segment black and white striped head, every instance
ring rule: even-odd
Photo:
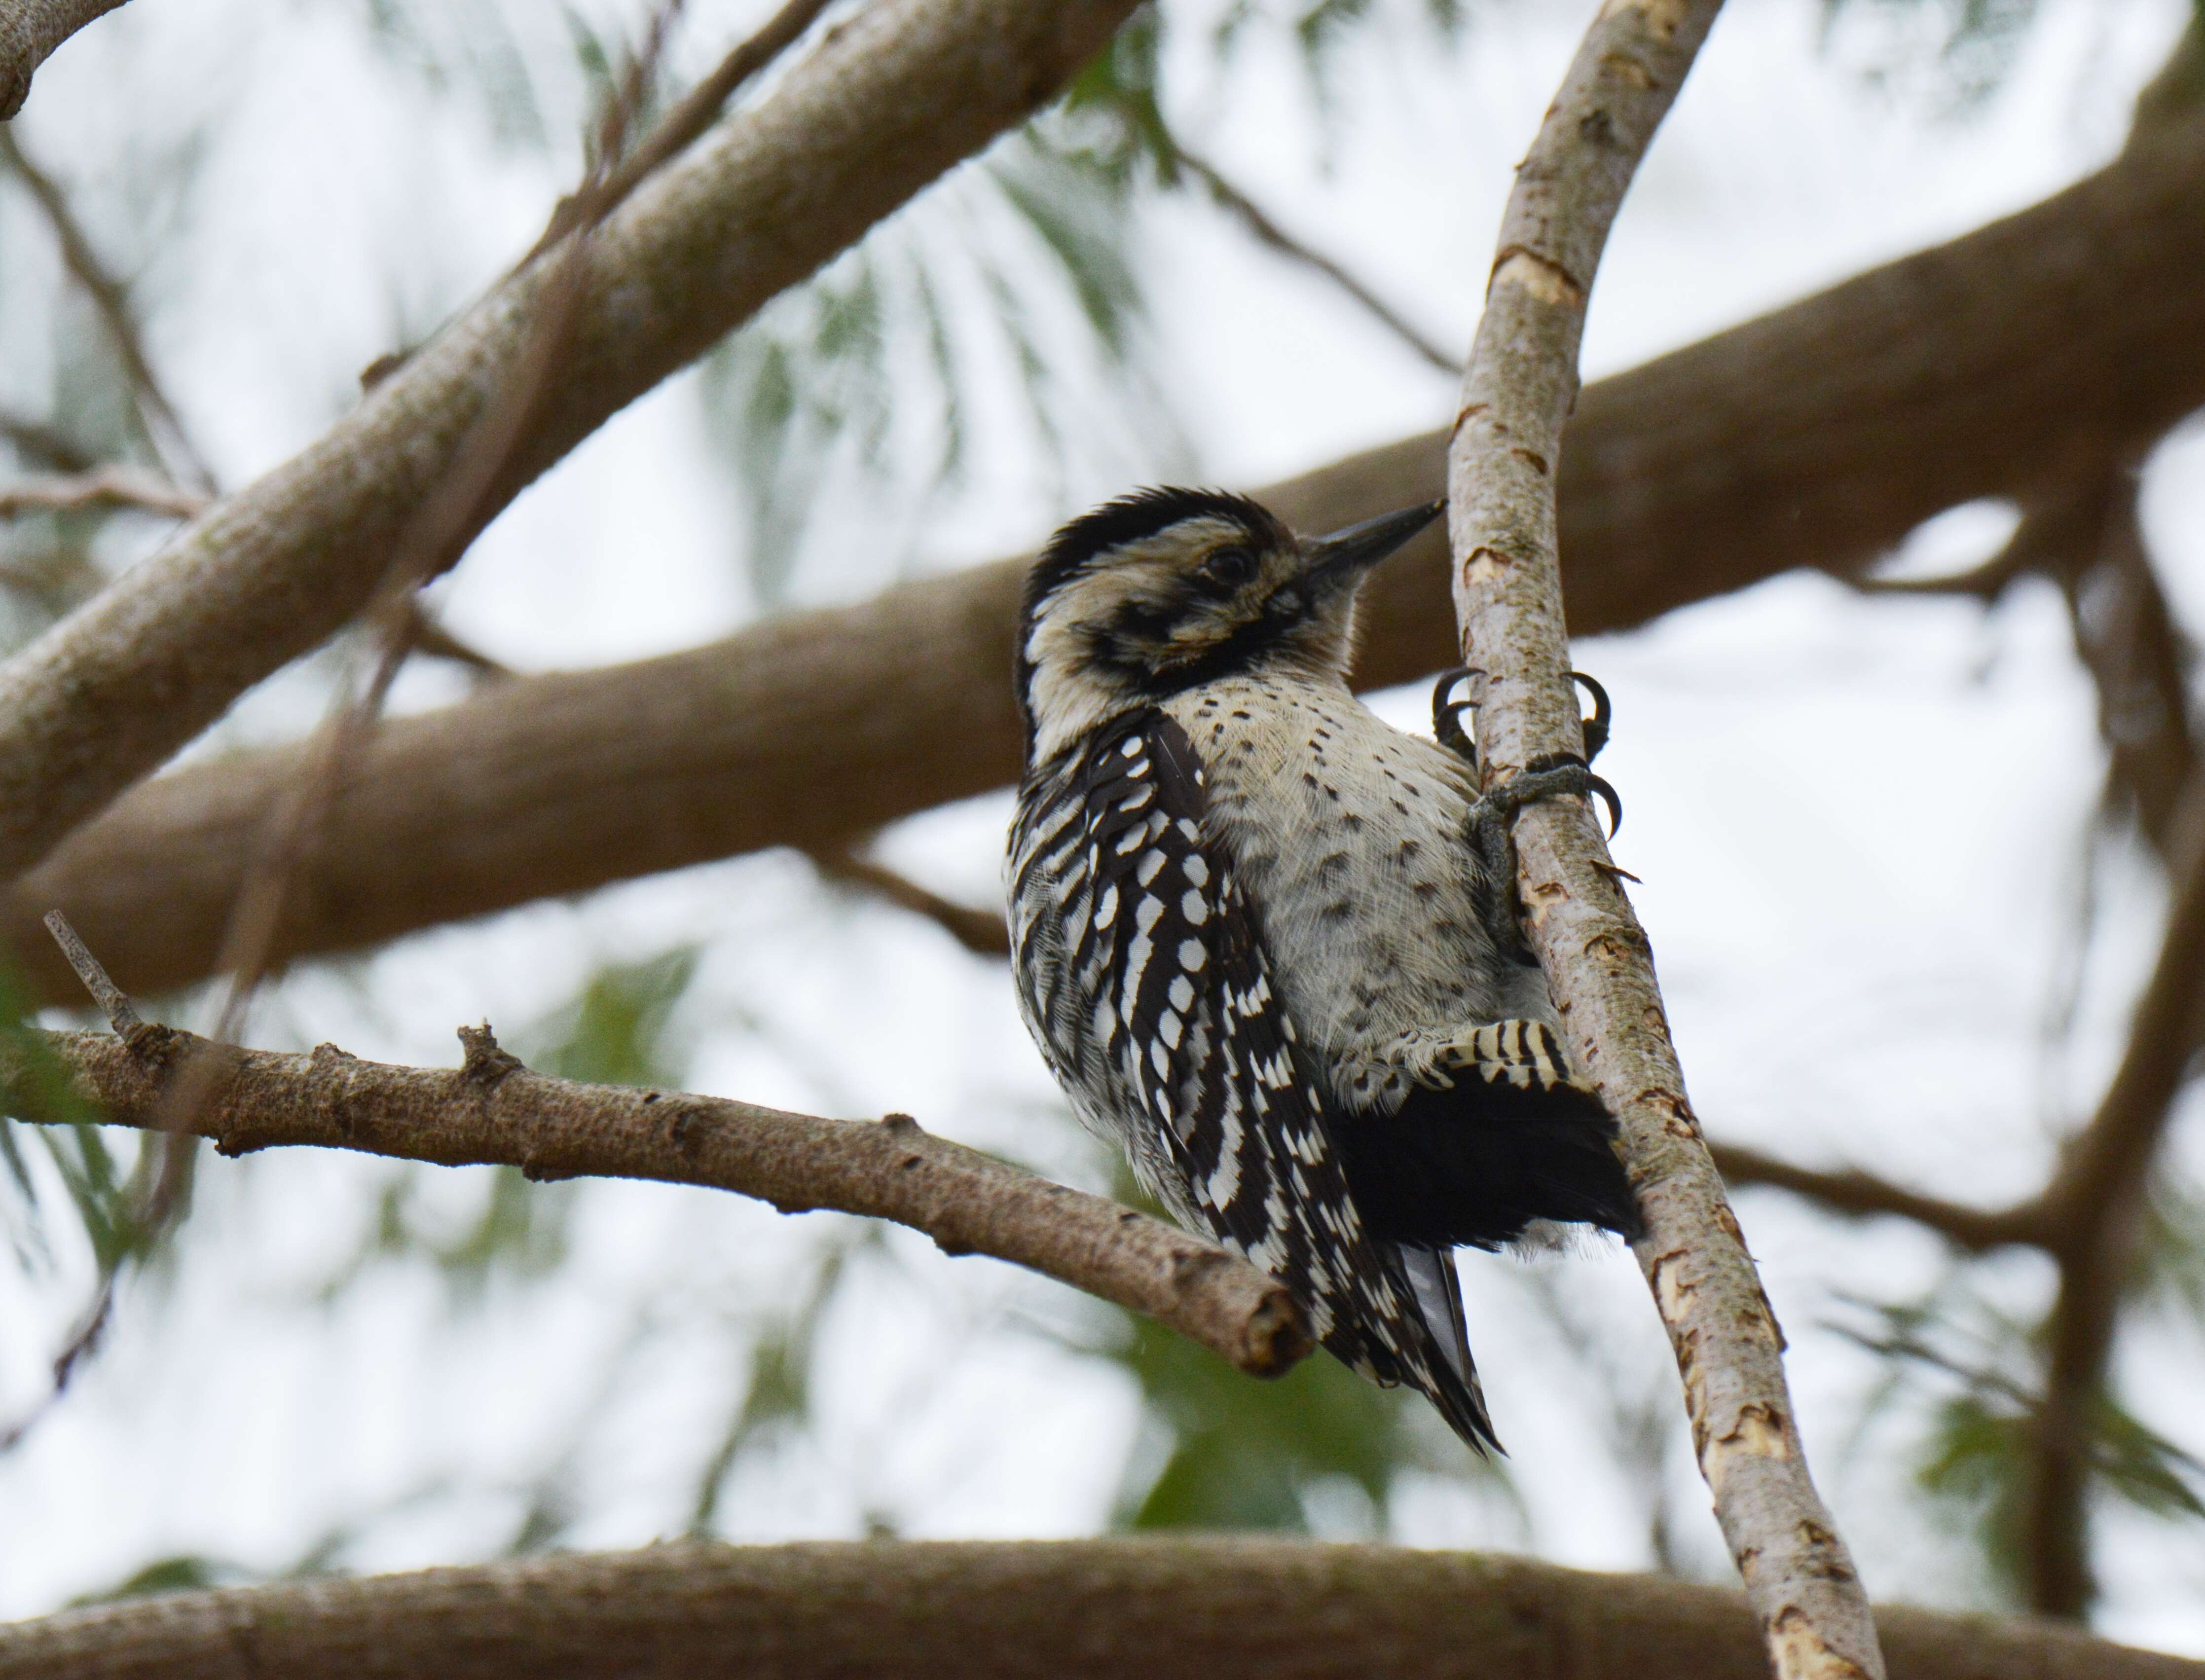
[[[1148,489],[1106,502],[1058,531],[1030,573],[1020,622],[1016,673],[1030,759],[1043,759],[1108,717],[1220,677],[1260,670],[1323,678],[1344,674],[1350,652],[1354,596],[1364,574],[1439,515],[1445,504],[1428,503],[1373,519],[1324,537],[1299,538],[1260,503],[1218,490]]]

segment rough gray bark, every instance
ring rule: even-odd
[[[1559,483],[1565,588],[1576,633],[1610,632],[1799,566],[1855,576],[1924,517],[1977,496],[2033,497],[2074,465],[2131,459],[2205,396],[2205,122],[2158,128],[2100,175],[2006,219],[1588,389],[1572,422]],[[1019,765],[1008,655],[1021,560],[901,587],[859,606],[781,617],[704,649],[641,664],[508,682],[443,714],[389,723],[358,770],[318,870],[300,894],[281,949],[291,954],[370,945],[430,924],[777,843],[822,851],[903,815],[1007,782]],[[144,785],[68,842],[0,907],[0,935],[43,1000],[76,995],[37,918],[59,903],[131,986],[152,992],[205,975],[266,801],[295,771],[282,750],[200,766]],[[1367,592],[1362,681],[1375,687],[1432,671],[1453,658],[1442,539],[1436,531],[1379,573]],[[1441,493],[1445,438],[1427,433],[1259,492],[1300,528],[1322,531]]]
[[[35,71],[64,41],[93,21],[124,3],[124,0],[0,0],[0,122],[15,117],[26,100]]]
[[[51,1123],[80,1119],[86,1102],[110,1123],[158,1131],[180,1120],[163,1096],[189,1060],[214,1059],[209,1093],[183,1119],[229,1156],[284,1144],[341,1149],[443,1165],[509,1164],[535,1178],[621,1177],[716,1188],[768,1201],[784,1213],[829,1209],[893,1220],[925,1233],[948,1254],[982,1253],[1026,1267],[1167,1324],[1256,1375],[1278,1374],[1311,1347],[1300,1309],[1284,1289],[1243,1260],[1138,1212],[1054,1183],[924,1131],[907,1115],[874,1123],[817,1119],[722,1099],[560,1080],[533,1073],[497,1047],[488,1029],[461,1029],[466,1059],[459,1070],[415,1069],[366,1062],[325,1044],[307,1055],[239,1051],[168,1028],[126,1023],[127,1037],[82,1033],[28,1034],[0,1048],[0,1099],[17,1119]]]
[[[776,293],[802,279],[945,170],[1033,112],[1111,36],[1132,0],[879,0],[830,33],[767,99],[640,187],[593,235],[589,281],[557,391],[487,502],[485,519],[615,411],[704,351]],[[325,638],[359,610],[383,574],[388,548],[499,387],[547,276],[548,258],[525,268],[373,388],[354,413],[299,457],[212,508],[152,558],[0,668],[0,873],[15,873],[211,722],[243,689]]]
[[[1809,1475],[1780,1361],[1782,1340],[1686,1098],[1643,933],[1632,913],[1585,799],[1547,798],[1524,806],[1513,822],[1528,933],[1554,997],[1574,1060],[1617,1118],[1646,1231],[1634,1246],[1673,1345],[1701,1468],[1780,1680],[1870,1680],[1884,1673],[1874,1620],[1850,1556]],[[1543,763],[1584,751],[1564,618],[1555,484],[1567,421],[1578,394],[1578,360],[1587,304],[1610,228],[1637,165],[1720,9],[1721,0],[1608,0],[1596,15],[1518,175],[1504,219],[1450,448],[1448,526],[1463,659],[1475,672],[1477,740],[1489,794]]]
[[[1594,1574],[1512,1558],[1290,1541],[1160,1539],[1013,1543],[856,1542],[742,1548],[681,1543],[621,1554],[574,1555],[356,1580],[333,1579],[136,1600],[0,1627],[0,1680],[694,1680],[740,1676],[745,1680],[1334,1680],[1346,1675],[1414,1680],[1561,1676],[1574,1680],[1750,1680],[1764,1672],[1751,1614],[1737,1593],[1658,1577]],[[2120,1647],[2058,1625],[1896,1608],[1877,1618],[1896,1671],[1915,1680],[2201,1680],[2205,1665]]]

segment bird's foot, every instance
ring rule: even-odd
[[[1476,701],[1448,698],[1457,685],[1480,673],[1475,668],[1459,666],[1440,674],[1432,693],[1434,733],[1440,745],[1460,757],[1475,769],[1479,763],[1476,745],[1460,725],[1462,715],[1476,709]],[[1569,674],[1572,681],[1585,690],[1594,706],[1591,716],[1581,718],[1584,763],[1589,766],[1604,748],[1610,736],[1613,707],[1604,686],[1587,674],[1573,671]]]
[[[1594,1087],[1572,1072],[1557,1035],[1545,1022],[1512,1017],[1469,1029],[1438,1052],[1432,1063],[1432,1077],[1450,1085],[1455,1074],[1466,1073],[1487,1086],[1508,1085],[1520,1091],[1536,1089],[1551,1093],[1565,1087],[1590,1094]]]
[[[1610,818],[1610,838],[1620,828],[1620,798],[1605,780],[1592,774],[1581,758],[1555,756],[1536,760],[1509,781],[1485,793],[1471,806],[1471,838],[1489,886],[1485,910],[1490,932],[1499,949],[1521,948],[1516,887],[1518,858],[1513,835],[1513,821],[1524,806],[1543,798],[1564,796],[1597,797],[1607,804]]]

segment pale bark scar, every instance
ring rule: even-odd
[[[1673,1325],[1680,1325],[1685,1318],[1688,1299],[1695,1291],[1695,1285],[1690,1279],[1674,1274],[1683,1269],[1671,1263],[1688,1257],[1688,1250],[1675,1248],[1656,1257],[1653,1263],[1655,1288],[1662,1317]]]
[[[1671,35],[1683,27],[1689,9],[1688,0],[1611,0],[1610,5],[1603,9],[1609,14],[1634,9],[1643,15],[1649,28]]]
[[[1764,1404],[1755,1402],[1741,1406],[1732,1428],[1716,1438],[1719,1445],[1732,1450],[1768,1459],[1788,1460],[1793,1455],[1780,1416]]]
[[[1786,1606],[1770,1624],[1769,1634],[1778,1680],[1869,1680],[1866,1671],[1850,1659],[1831,1649],[1817,1632],[1808,1612],[1797,1605]]]
[[[1527,917],[1534,927],[1540,925],[1555,905],[1567,900],[1570,896],[1567,887],[1559,882],[1549,880],[1532,885],[1525,895]]]
[[[1654,89],[1659,80],[1654,73],[1635,58],[1625,52],[1614,52],[1604,56],[1602,61],[1602,68],[1619,80],[1629,81],[1643,91]]]
[[[1465,588],[1474,588],[1498,579],[1508,563],[1507,557],[1489,546],[1481,546],[1474,549],[1464,564],[1462,577]]]
[[[1548,306],[1578,308],[1584,306],[1586,289],[1559,264],[1526,248],[1515,246],[1504,252],[1495,268],[1488,292],[1505,283],[1514,286]]]

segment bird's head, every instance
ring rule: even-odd
[[[1349,657],[1355,594],[1366,573],[1439,516],[1444,502],[1421,504],[1319,537],[1299,537],[1260,503],[1221,491],[1149,489],[1104,503],[1058,531],[1030,573],[1019,626],[1017,674],[1030,759],[1045,758],[1108,716],[1227,675],[1261,672],[1322,678],[1343,675]]]

